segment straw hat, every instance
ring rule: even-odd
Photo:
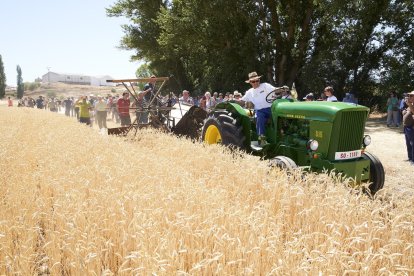
[[[250,81],[259,79],[263,76],[259,76],[256,72],[252,72],[248,74],[248,78],[250,78],[244,82],[249,83],[250,83]]]

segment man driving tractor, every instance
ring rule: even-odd
[[[272,102],[266,100],[266,97],[277,88],[268,83],[260,83],[260,77],[256,72],[252,72],[247,75],[249,79],[244,82],[250,83],[252,87],[245,94],[240,100],[242,106],[249,102],[253,103],[256,114],[257,119],[256,124],[256,130],[258,137],[258,141],[260,145],[264,145],[266,143],[265,130],[265,126],[267,121],[271,116],[271,108]]]

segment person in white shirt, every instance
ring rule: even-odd
[[[292,95],[291,94],[290,90],[288,86],[283,86],[281,92],[282,90],[281,94],[282,92],[282,97],[280,98],[285,99],[293,99]]]
[[[183,96],[179,98],[180,103],[183,104],[194,105],[194,102],[192,96],[191,98],[188,90],[183,90],[182,95]]]
[[[266,142],[265,131],[265,126],[267,121],[271,116],[271,108],[272,103],[266,101],[266,97],[277,88],[268,83],[260,83],[260,77],[256,72],[252,72],[248,74],[249,79],[245,82],[251,84],[252,88],[249,89],[241,99],[240,102],[243,106],[247,102],[251,102],[254,104],[254,108],[256,112],[257,121],[256,122],[256,130],[259,137],[259,141]]]
[[[326,101],[331,102],[336,102],[338,101],[336,97],[333,95],[334,91],[333,87],[329,86],[324,89],[324,93],[326,97]]]
[[[107,129],[107,125],[106,123],[108,106],[106,101],[104,100],[102,96],[98,96],[98,101],[95,103],[96,117],[100,131],[103,128]]]

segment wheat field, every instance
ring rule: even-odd
[[[311,175],[290,174],[276,169],[270,172],[266,162],[245,154],[232,152],[218,146],[207,146],[152,130],[141,130],[136,137],[120,138],[99,135],[96,130],[79,124],[70,118],[39,110],[0,107],[0,275],[7,275],[287,275],[414,275],[414,202],[412,197],[397,197],[385,189],[373,201],[328,175]]]

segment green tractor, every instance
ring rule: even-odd
[[[270,159],[272,164],[287,169],[300,168],[315,172],[334,171],[354,180],[356,185],[369,183],[369,193],[374,194],[383,187],[385,178],[383,166],[377,157],[364,150],[371,142],[370,136],[364,134],[365,123],[369,113],[369,108],[359,105],[337,102],[301,102],[283,99],[278,99],[273,102],[271,107],[272,115],[266,126],[266,143],[259,143],[256,131],[254,111],[250,109],[245,109],[236,103],[227,102],[218,104],[212,112],[210,112],[202,128],[201,139],[208,144],[221,144],[242,149],[266,159]]]

